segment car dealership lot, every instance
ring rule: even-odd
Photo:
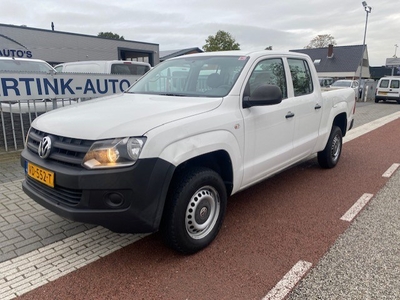
[[[390,283],[396,275],[398,262],[399,230],[398,218],[392,217],[399,207],[398,188],[399,172],[394,173],[393,178],[381,177],[394,164],[400,162],[397,149],[400,143],[392,136],[399,136],[399,120],[397,119],[345,144],[342,159],[336,169],[328,171],[320,170],[313,159],[280,174],[233,197],[229,203],[226,223],[219,237],[209,248],[193,256],[180,256],[165,248],[160,242],[157,234],[132,244],[142,236],[114,234],[102,228],[67,221],[38,206],[21,192],[20,186],[23,175],[16,159],[1,161],[0,194],[0,299],[7,299],[23,294],[23,299],[48,299],[83,298],[89,299],[110,298],[132,298],[209,299],[260,299],[267,295],[276,300],[289,288],[280,280],[299,262],[306,262],[305,266],[312,266],[309,274],[292,293],[293,299],[328,298],[357,292],[372,296],[387,295],[387,299],[395,299],[396,285],[381,291],[377,290],[384,280]],[[357,103],[355,132],[366,133],[377,124],[376,120],[399,111],[400,105],[381,103]],[[350,207],[366,194],[373,195],[366,210],[353,222],[340,220]],[[379,244],[390,250],[374,252]],[[338,284],[322,284],[321,278]],[[365,298],[356,293],[353,298]]]

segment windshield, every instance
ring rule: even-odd
[[[22,60],[0,60],[0,71],[15,71],[20,72],[18,71],[25,72],[44,72],[48,73],[52,70],[54,71],[51,66],[46,63],[46,62]]]
[[[117,74],[136,75],[142,75],[146,73],[146,72],[150,70],[150,67],[146,65],[135,64],[129,63],[115,63],[117,64],[112,64],[111,69],[111,74]]]
[[[337,81],[333,83],[332,86],[345,87],[350,87],[351,85],[351,81]]]
[[[192,56],[188,55],[177,59],[168,60],[158,65],[150,71],[126,92],[131,93],[149,94],[179,96],[212,97],[222,97],[227,95],[233,86],[249,57],[235,56],[220,56],[216,55],[198,56]]]

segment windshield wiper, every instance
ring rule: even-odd
[[[161,93],[157,95],[172,96],[177,96],[181,97],[186,96],[182,94],[170,93]]]
[[[155,95],[172,96],[176,96],[183,97],[188,96],[184,94],[170,93],[159,93],[151,92],[153,93],[145,92],[136,92],[126,91],[123,93],[132,94],[144,94]]]

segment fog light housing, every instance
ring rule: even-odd
[[[124,203],[124,196],[119,193],[113,192],[111,192],[104,195],[104,201],[106,205],[112,208],[116,208],[121,207]]]

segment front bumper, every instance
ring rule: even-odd
[[[28,161],[42,168],[54,172],[54,189],[31,178],[27,174],[22,184],[23,191],[39,204],[61,216],[74,221],[99,225],[103,226],[115,232],[128,233],[144,233],[157,231],[161,218],[167,192],[175,167],[171,164],[161,159],[155,158],[139,160],[134,166],[123,168],[92,170],[65,165],[54,161],[40,159],[37,155],[26,149],[21,153],[21,164],[25,169]]]

